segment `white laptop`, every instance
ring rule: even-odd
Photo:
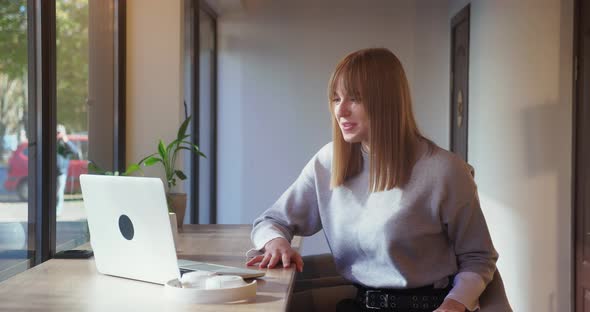
[[[252,278],[264,276],[264,272],[260,271],[177,259],[167,207],[163,183],[159,178],[88,175],[81,175],[80,180],[84,203],[87,214],[91,245],[93,249],[97,269],[100,273],[160,284],[164,284],[168,281],[180,277],[182,272],[197,270],[211,271],[220,274],[240,275],[244,278]]]

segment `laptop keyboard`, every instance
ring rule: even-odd
[[[218,271],[223,269],[227,269],[227,267],[218,265],[202,263],[197,263],[199,264],[193,264],[184,266],[185,268],[193,270],[210,271]]]
[[[229,268],[224,266],[211,264],[201,263],[195,263],[193,264],[187,265],[183,265],[183,267],[179,268],[181,275],[181,276],[186,273],[196,271],[196,270],[203,271],[216,272],[218,271]]]
[[[194,271],[201,271],[214,272],[218,274],[225,275],[237,275],[250,278],[255,277],[259,277],[264,276],[264,272],[243,268],[216,264],[199,262],[192,261],[188,260],[180,259],[178,261],[178,265],[181,276],[186,273]]]

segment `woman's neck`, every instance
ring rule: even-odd
[[[370,151],[370,149],[368,143],[364,142],[362,142],[361,145],[361,151],[368,154]]]

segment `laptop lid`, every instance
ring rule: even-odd
[[[96,266],[100,273],[160,284],[164,284],[168,281],[180,277],[163,184],[159,178],[92,175],[81,175],[80,180],[84,204],[87,214],[90,237],[90,242],[94,251]]]

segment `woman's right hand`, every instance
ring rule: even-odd
[[[256,256],[247,262],[248,266],[254,265],[259,262],[259,268],[273,268],[277,265],[279,261],[282,261],[283,267],[288,268],[293,262],[296,267],[297,271],[302,272],[303,268],[303,260],[299,253],[292,248],[290,244],[286,239],[280,237],[271,240],[265,244],[264,249],[265,250],[263,255]]]

